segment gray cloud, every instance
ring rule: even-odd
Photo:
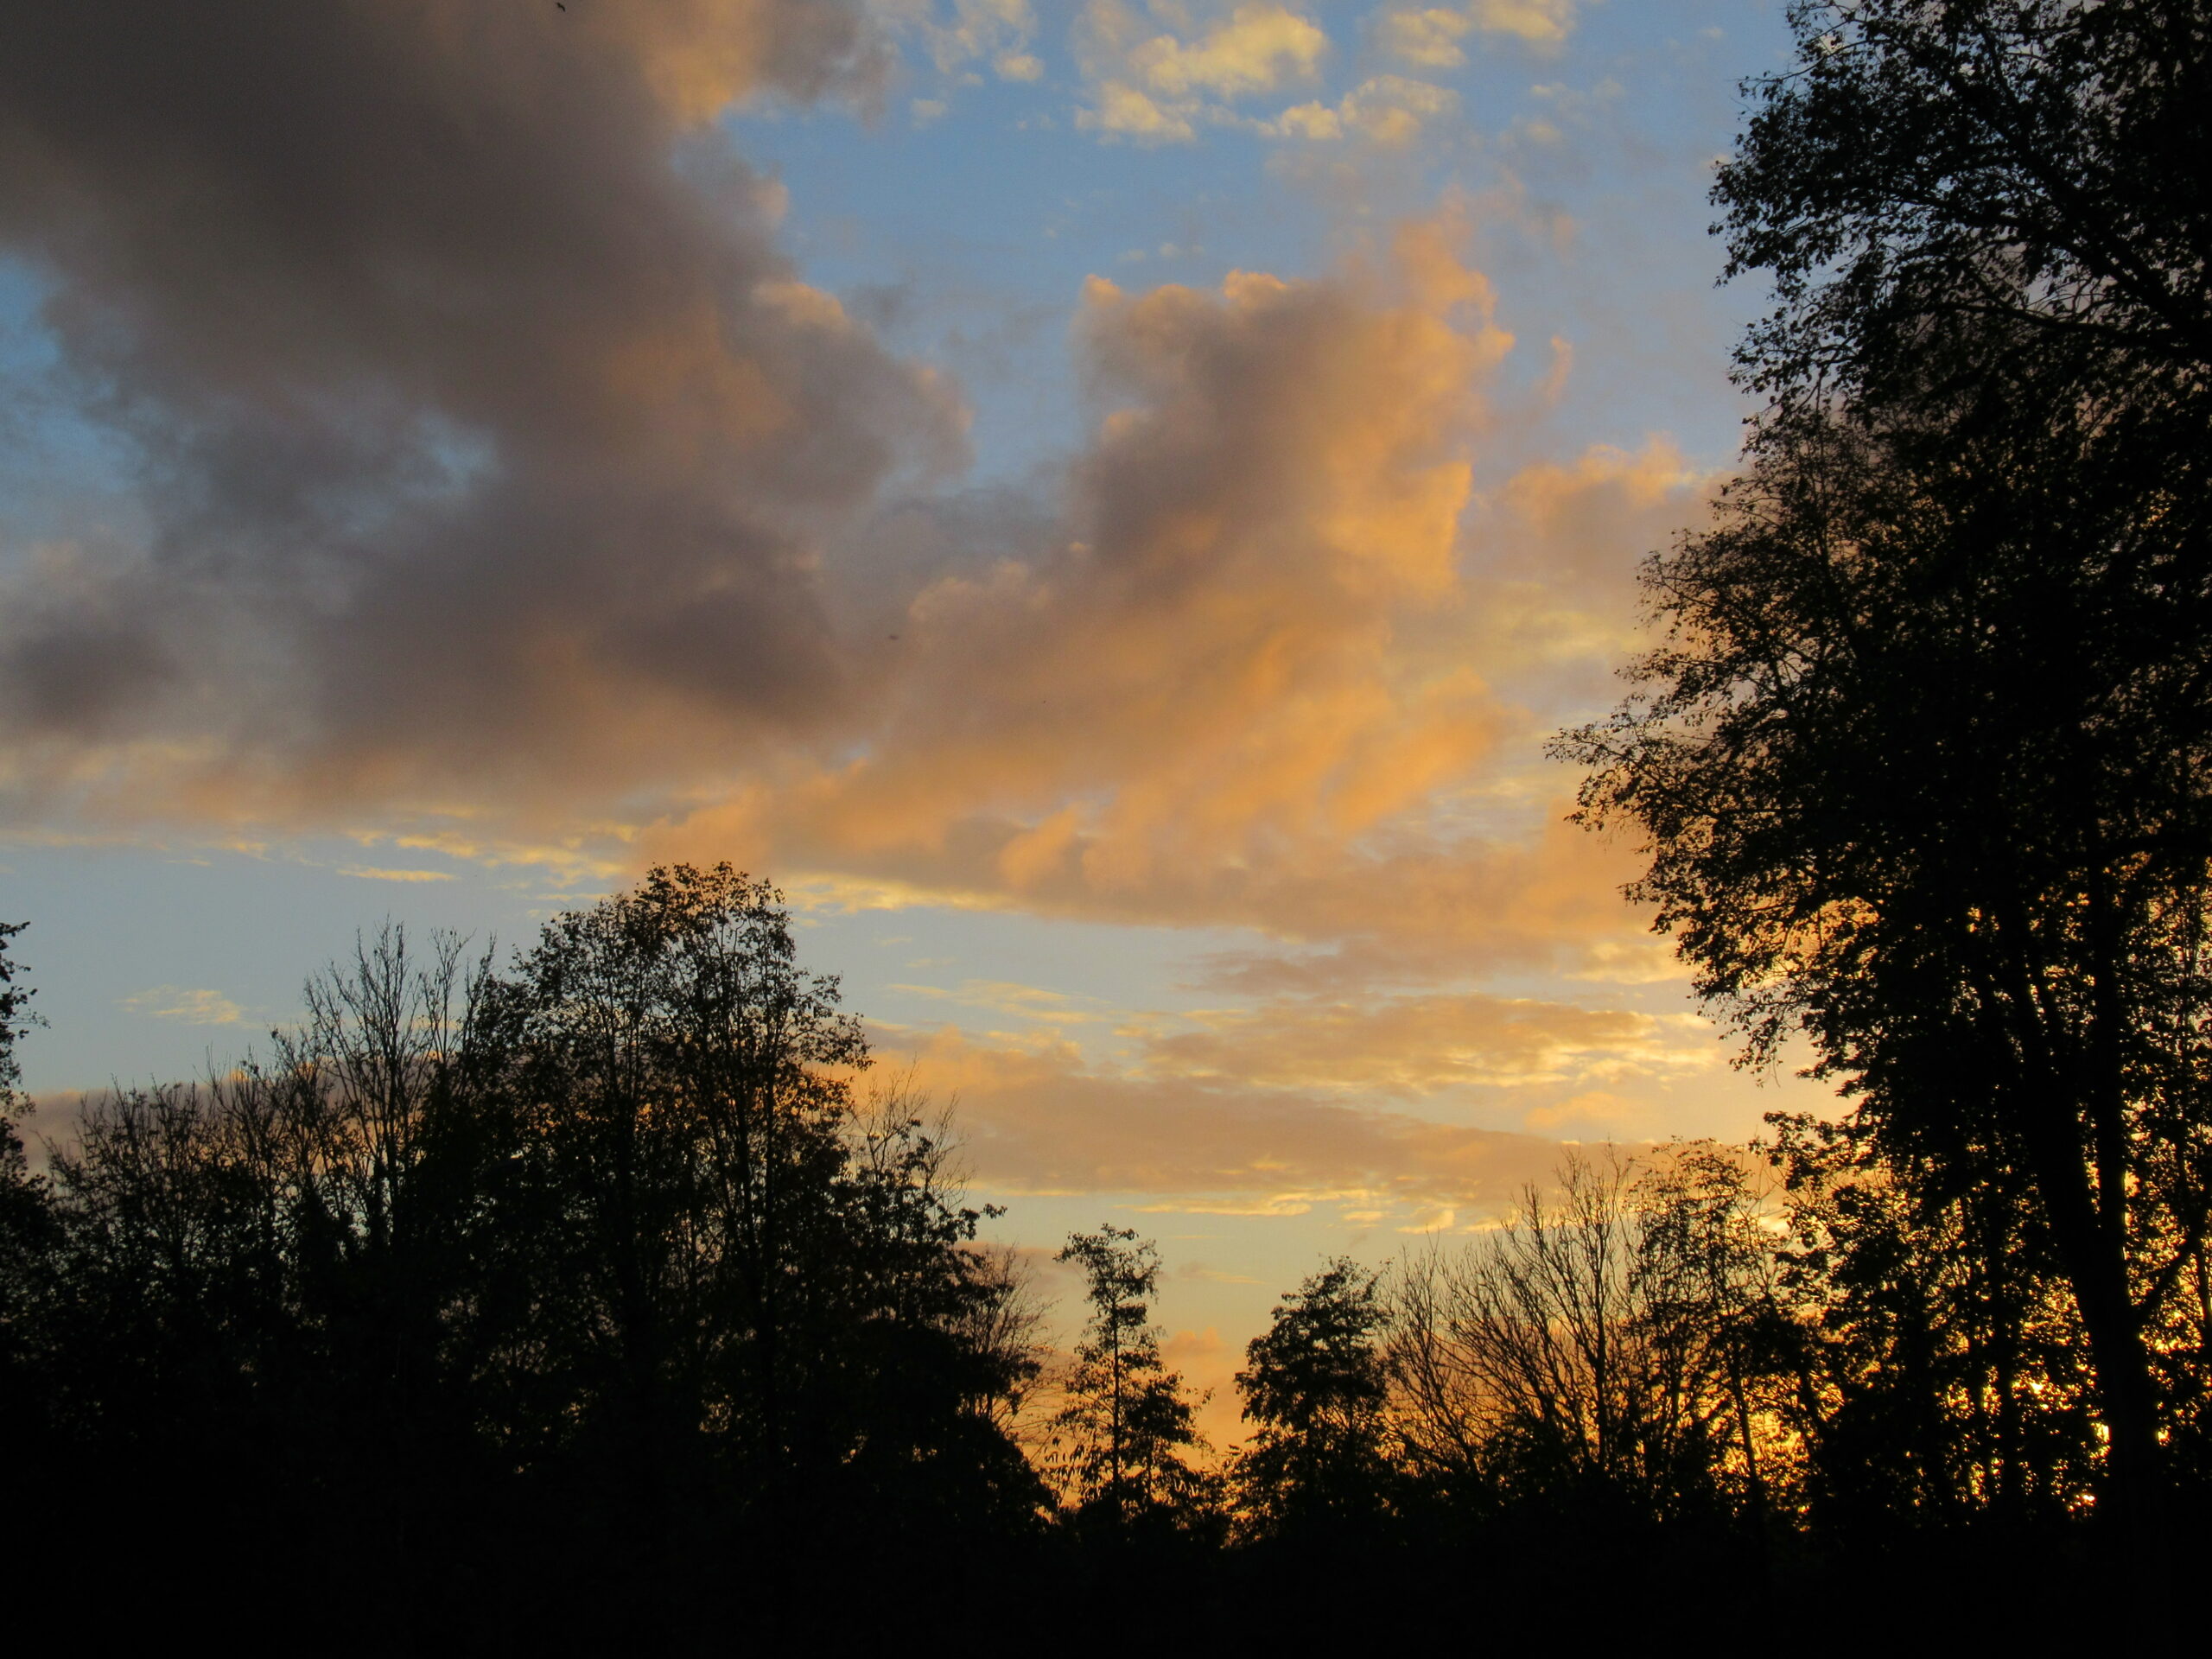
[[[128,440],[131,491],[155,529],[144,546],[54,546],[9,573],[0,682],[18,787],[83,777],[89,743],[160,753],[194,786],[264,808],[560,783],[634,785],[681,746],[723,749],[832,715],[845,692],[815,569],[820,543],[901,461],[957,448],[948,399],[794,274],[773,242],[779,194],[733,153],[710,119],[748,93],[806,98],[866,86],[876,66],[858,0],[590,0],[565,10],[502,0],[250,0],[212,8],[118,0],[98,6],[17,8],[0,61],[0,244],[47,283],[44,316],[76,414]]]

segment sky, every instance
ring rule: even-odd
[[[225,1066],[300,1011],[302,978],[385,919],[505,948],[660,861],[728,860],[784,887],[809,967],[839,976],[888,1076],[953,1103],[996,1235],[1045,1258],[1071,1229],[1134,1224],[1160,1242],[1170,1349],[1235,1433],[1227,1377],[1278,1294],[1338,1251],[1378,1264],[1428,1236],[1478,1227],[1573,1142],[1751,1136],[1765,1111],[1821,1108],[1815,1084],[1741,1074],[1645,915],[1621,899],[1636,848],[1567,824],[1576,778],[1542,753],[1548,734],[1610,708],[1641,645],[1636,566],[1699,517],[1735,461],[1745,404],[1726,378],[1731,345],[1766,299],[1755,282],[1721,286],[1706,191],[1738,128],[1740,80],[1784,64],[1781,9],[1763,0],[1464,0],[1460,5],[1121,0],[246,0],[218,10],[117,0],[32,19],[0,61],[0,903],[48,1021],[22,1052],[49,1134],[77,1091]]]

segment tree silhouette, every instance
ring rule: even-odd
[[[1268,1331],[1248,1344],[1246,1367],[1236,1376],[1245,1420],[1256,1425],[1254,1439],[1235,1460],[1232,1477],[1246,1533],[1257,1537],[1307,1539],[1374,1534],[1389,1512],[1395,1474],[1388,1407],[1389,1381],[1380,1340],[1388,1314],[1378,1292],[1379,1276],[1340,1256],[1281,1300]]]
[[[28,1289],[30,1274],[29,1257],[37,1248],[33,1241],[42,1233],[43,1190],[30,1174],[20,1128],[29,1104],[17,1091],[22,1072],[15,1046],[37,1020],[29,1006],[35,993],[18,978],[20,972],[10,949],[27,924],[0,924],[0,1295],[10,1300],[0,1303],[0,1332],[10,1328],[6,1307]]]
[[[2094,1392],[2074,1308],[2033,1212],[2001,1189],[1955,1184],[1941,1166],[1905,1165],[1880,1154],[1869,1126],[1778,1116],[1775,1160],[1786,1173],[1790,1245],[1781,1253],[1781,1288],[1808,1338],[1791,1356],[1802,1369],[1783,1410],[1805,1446],[1802,1503],[1814,1534],[1857,1548],[1993,1522],[2010,1538],[2057,1529],[2084,1508],[2095,1487]]]
[[[197,1084],[129,1089],[88,1103],[75,1147],[57,1154],[38,1385],[58,1466],[73,1469],[82,1491],[125,1494],[151,1525],[218,1524],[259,1538],[278,1580],[307,1607],[353,1573],[372,1588],[374,1628],[427,1633],[457,1616],[649,1646],[703,1629],[738,1595],[772,1625],[810,1581],[818,1540],[840,1529],[904,1540],[874,1570],[893,1583],[1042,1529],[1046,1488],[1008,1433],[1010,1406],[1037,1372],[1019,1284],[973,1237],[982,1212],[963,1206],[944,1128],[903,1096],[857,1114],[849,1080],[867,1056],[830,982],[800,971],[777,895],[730,871],[674,868],[588,912],[557,918],[505,976],[444,938],[424,957],[390,928],[308,988],[308,1020],[253,1061]]]
[[[1149,1319],[1160,1264],[1155,1246],[1132,1230],[1103,1224],[1096,1234],[1072,1234],[1057,1259],[1074,1265],[1084,1274],[1088,1320],[1061,1383],[1065,1402],[1054,1417],[1061,1471],[1074,1499],[1075,1517],[1081,1529],[1113,1537],[1204,1532],[1215,1520],[1215,1481],[1187,1459],[1205,1446],[1179,1375],[1166,1369],[1159,1351],[1159,1332]]]
[[[59,1239],[48,1184],[30,1171],[21,1130],[29,1103],[17,1090],[22,1073],[15,1046],[37,1020],[29,1006],[35,992],[22,980],[10,948],[26,924],[0,924],[0,1416],[16,1425],[29,1452],[21,1471],[27,1486],[47,1471],[56,1426],[48,1415],[54,1393],[48,1328]]]
[[[1772,271],[1782,305],[1743,346],[1743,373],[1774,399],[1714,524],[1649,567],[1649,595],[1669,639],[1633,671],[1645,690],[1559,747],[1588,768],[1584,818],[1638,827],[1652,860],[1635,893],[1655,904],[1706,994],[1741,1018],[1757,1060],[1802,1030],[1897,1169],[1941,1172],[1937,1189],[2022,1211],[2077,1306],[2110,1443],[2105,1507],[2152,1540],[2174,1433],[2164,1356],[2212,1205],[2212,1114],[2206,1109],[2207,902],[2212,896],[2212,573],[2202,468],[2212,419],[2204,126],[2212,24],[2190,7],[2045,0],[1858,0],[1795,8],[1799,67],[1753,85],[1760,104],[1718,185],[1735,271]]]
[[[1789,10],[1798,50],[1795,68],[1752,79],[1753,116],[1713,188],[1730,246],[1729,275],[1761,270],[1775,276],[1782,305],[1746,341],[1740,359],[1756,384],[1784,396],[1839,388],[1859,404],[1926,392],[1914,362],[1945,334],[1964,332],[1998,353],[1990,367],[2196,405],[2200,422],[2212,351],[2212,298],[2204,256],[2211,243],[2212,23],[2199,8],[2148,0],[1798,0]]]
[[[1765,1501],[1758,1442],[1772,1434],[1769,1366],[1759,1360],[1758,1327],[1770,1318],[1772,1236],[1754,1219],[1755,1200],[1740,1163],[1695,1143],[1643,1167],[1613,1152],[1595,1160],[1571,1152],[1561,1163],[1555,1194],[1529,1187],[1502,1225],[1452,1255],[1433,1248],[1402,1263],[1392,1287],[1389,1354],[1403,1433],[1416,1468],[1460,1501],[1543,1510],[1630,1528],[1708,1520],[1743,1508],[1758,1518]]]
[[[1758,1065],[1808,1052],[1853,1103],[1843,1122],[1775,1116],[1771,1192],[1741,1150],[1704,1143],[1567,1158],[1558,1183],[1452,1249],[1437,1242],[1381,1275],[1338,1258],[1282,1298],[1236,1377],[1254,1437],[1218,1478],[1151,1317],[1160,1258],[1132,1229],[1070,1236],[1087,1312],[1039,1459],[1023,1442],[1045,1357],[1019,1256],[979,1244],[949,1117],[899,1084],[861,1095],[868,1050],[833,980],[804,970],[780,894],[726,866],[653,869],[635,889],[555,918],[510,961],[386,927],[308,984],[302,1023],[197,1084],[162,1079],[92,1096],[40,1173],[26,1151],[16,1043],[36,1020],[0,923],[0,1418],[16,1427],[19,1533],[50,1539],[79,1624],[195,1605],[334,1649],[926,1646],[1092,1608],[1116,1642],[1137,1588],[1180,1638],[1302,1639],[1463,1640],[1472,1573],[1494,1608],[1640,1573],[1639,1639],[1746,1588],[1745,1541],[1827,1600],[1897,1606],[1916,1571],[1986,1624],[2020,1584],[2045,1643],[2053,1596],[2158,1603],[2212,1477],[2212,10],[2149,0],[1797,0],[1794,66],[1751,82],[1748,125],[1714,185],[1732,276],[1771,276],[1777,303],[1738,353],[1738,379],[1769,400],[1713,518],[1645,568],[1659,641],[1619,709],[1557,741],[1586,772],[1580,816],[1642,836],[1644,900]],[[2117,1513],[2120,1573],[2083,1573],[2076,1535]]]
[[[2141,1506],[2162,1462],[2153,1343],[2206,1228],[2212,1123],[2204,1104],[2212,759],[2212,635],[2176,639],[2174,615],[2203,602],[2212,566],[2185,566],[2172,518],[2146,518],[2126,480],[2102,492],[2060,419],[1947,440],[1821,415],[1772,424],[1716,524],[1649,567],[1650,592],[1671,637],[1635,671],[1652,690],[1560,746],[1592,769],[1582,798],[1589,822],[1630,821],[1647,836],[1651,864],[1634,892],[1655,904],[1706,995],[1733,1010],[1759,1058],[1800,1030],[1813,1040],[1820,1072],[1843,1079],[1900,1161],[1939,1160],[1962,1185],[1986,1185],[2033,1209],[2081,1311],[2111,1433],[2115,1500]]]

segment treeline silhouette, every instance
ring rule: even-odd
[[[1115,1226],[1068,1240],[1086,1322],[1056,1357],[1018,1259],[985,1246],[951,1166],[948,1126],[899,1092],[860,1092],[863,1043],[830,984],[800,969],[774,893],[728,870],[675,869],[548,929],[507,965],[384,933],[311,987],[304,1026],[213,1082],[102,1096],[39,1174],[10,1133],[0,1188],[0,1357],[20,1517],[75,1607],[143,1606],[296,1633],[295,1645],[721,1650],[747,1645],[1435,1642],[1509,1628],[1582,1638],[1744,1622],[1808,1646],[2021,1632],[2171,1638],[2190,1605],[2212,1468],[2212,556],[2211,12],[2152,0],[1840,0],[1792,8],[1796,63],[1750,86],[1751,118],[1714,186],[1734,275],[1770,276],[1777,301],[1738,356],[1764,407],[1713,520],[1646,567],[1658,644],[1618,711],[1556,741],[1586,775],[1582,816],[1639,838],[1645,901],[1757,1065],[1802,1055],[1844,1097],[1838,1118],[1777,1117],[1764,1145],[1579,1153],[1499,1227],[1383,1263],[1329,1262],[1286,1296],[1236,1379],[1250,1440],[1217,1457],[1152,1323],[1158,1254]],[[0,968],[9,1071],[28,992]]]
[[[942,1139],[893,1096],[856,1111],[846,1076],[866,1058],[855,1020],[836,1011],[835,988],[796,967],[787,921],[766,889],[723,869],[658,872],[639,890],[556,921],[502,973],[444,938],[423,958],[392,929],[307,986],[308,1020],[266,1056],[205,1084],[123,1090],[90,1101],[42,1179],[11,1149],[4,1296],[9,1421],[34,1448],[30,1484],[90,1542],[125,1522],[187,1599],[214,1566],[203,1551],[250,1548],[264,1593],[317,1620],[341,1604],[379,1617],[371,1647],[419,1618],[618,1639],[696,1624],[722,1559],[773,1560],[861,1527],[874,1546],[912,1557],[1034,1529],[1045,1489],[1001,1421],[1037,1370],[1003,1259],[972,1243],[977,1218],[944,1180]]]
[[[1751,1611],[1838,1571],[1870,1572],[1897,1598],[1974,1573],[1967,1608],[2003,1618],[2003,1586],[2035,1592],[2039,1623],[2092,1611],[2099,1596],[2037,1580],[2109,1568],[2110,1433],[2076,1301],[2033,1213],[1996,1186],[1951,1190],[1887,1157],[1865,1122],[1784,1119],[1767,1145],[1577,1150],[1496,1226],[1369,1267],[1338,1259],[1286,1294],[1234,1381],[1250,1438],[1216,1456],[1152,1319],[1160,1258],[1130,1229],[1073,1235],[1059,1256],[1083,1286],[1081,1330],[1057,1357],[1020,1259],[984,1243],[953,1173],[951,1125],[904,1089],[859,1092],[866,1049],[833,984],[801,969],[777,894],[726,868],[658,869],[637,890],[556,920],[503,969],[443,937],[419,955],[390,926],[308,983],[303,1025],[211,1081],[92,1096],[35,1174],[10,1111],[0,1192],[0,1407],[17,1440],[11,1476],[76,1594],[125,1586],[109,1618],[167,1630],[203,1622],[342,1651],[483,1646],[709,1652],[747,1644],[933,1640],[934,1618],[1064,1624],[1099,1597],[1131,1596],[1192,1638],[1431,1637],[1467,1616],[1455,1597],[1479,1593],[1492,1629],[1601,1583],[1582,1628],[1660,1629],[1683,1585],[1723,1588]],[[2156,1332],[2158,1437],[2178,1492],[2203,1496],[2208,1267],[2201,1238]],[[30,995],[0,947],[0,1084],[11,1085]],[[1061,1646],[1109,1645],[1079,1623]]]

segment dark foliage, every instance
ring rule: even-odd
[[[1071,1503],[1071,1522],[1082,1535],[1118,1545],[1213,1541],[1221,1530],[1216,1479],[1192,1459],[1206,1449],[1179,1376],[1165,1366],[1150,1314],[1160,1264],[1156,1247],[1131,1230],[1104,1224],[1096,1234],[1072,1234],[1058,1259],[1083,1273],[1087,1321],[1060,1382],[1064,1402],[1053,1419],[1053,1461]]]
[[[1590,768],[1585,816],[1636,825],[1651,853],[1637,895],[1655,904],[1706,994],[1733,1009],[1758,1060],[1797,1033],[1859,1103],[1859,1125],[1921,1219],[1948,1212],[2056,1274],[2088,1350],[2107,1498],[2154,1548],[2176,1450],[2196,1432],[2171,1356],[2202,1346],[2186,1289],[2200,1274],[2212,1179],[2206,927],[2212,880],[2212,550],[2206,532],[2208,230],[2203,97],[2212,32],[2199,8],[2061,0],[1859,1],[1797,8],[1801,67],[1763,84],[1744,149],[1719,182],[1736,269],[1772,271],[1783,303],[1745,346],[1746,372],[1775,398],[1715,524],[1649,567],[1649,594],[1668,641],[1633,671],[1648,690],[1560,747]]]
[[[1763,270],[1776,279],[1782,306],[1745,340],[1738,361],[1751,383],[1789,401],[1822,387],[1865,404],[1910,400],[1930,390],[1914,362],[1931,346],[1971,338],[1978,349],[1933,389],[1948,393],[2002,378],[2069,379],[2140,399],[2201,405],[2212,354],[2212,19],[2197,5],[2146,0],[1796,0],[1789,14],[1798,48],[1796,67],[1749,85],[1755,105],[1736,154],[1721,169],[1714,194],[1730,251],[1728,275]]]
[[[1265,1540],[1338,1544],[1376,1536],[1387,1528],[1396,1507],[1398,1452],[1389,1415],[1389,1381],[1382,1340],[1389,1313],[1380,1294],[1380,1275],[1340,1257],[1282,1298],[1268,1331],[1247,1345],[1247,1367],[1236,1377],[1254,1437],[1235,1462],[1233,1476],[1247,1534]]]
[[[1065,1627],[1071,1651],[1115,1645],[1123,1623],[1085,1610],[1142,1605],[1190,1641],[1432,1641],[1458,1627],[1450,1585],[1480,1585],[1505,1633],[1599,1573],[1611,1592],[1584,1623],[1595,1635],[1650,1634],[1685,1579],[1730,1581],[1752,1604],[1858,1565],[1932,1592],[1953,1569],[1998,1580],[2075,1559],[2101,1456],[2075,1309],[2030,1210],[1887,1157],[1866,1126],[1783,1123],[1772,1192],[1745,1152],[1703,1143],[1567,1163],[1503,1229],[1374,1271],[1332,1261],[1284,1299],[1236,1379],[1254,1436],[1217,1471],[1150,1319],[1158,1253],[1125,1228],[1071,1237],[1087,1311],[1035,1463],[1016,1430],[1043,1361],[1012,1259],[981,1248],[948,1172],[945,1129],[896,1089],[854,1105],[859,1041],[829,985],[798,970],[773,893],[728,873],[678,869],[548,930],[504,975],[445,940],[418,959],[395,929],[309,985],[306,1026],[210,1084],[124,1090],[92,1102],[46,1179],[14,1166],[6,1274],[9,1406],[26,1434],[16,1488],[53,1535],[99,1544],[49,1573],[69,1605],[127,1580],[101,1628],[150,1637],[213,1626],[244,1648],[302,1640],[325,1650],[722,1651],[752,1645],[943,1646],[970,1607],[1010,1628]],[[2177,1423],[2194,1408],[2202,1351],[2171,1346],[2162,1379]]]
[[[868,1536],[900,1565],[1034,1539],[1047,1498],[1002,1416],[1038,1368],[1004,1316],[1018,1289],[973,1239],[978,1217],[947,1183],[943,1138],[896,1096],[857,1112],[849,1084],[867,1054],[830,982],[798,970],[777,895],[728,871],[677,868],[589,912],[559,918],[504,976],[444,940],[423,960],[391,929],[309,986],[308,1026],[276,1038],[272,1056],[199,1086],[130,1090],[93,1103],[35,1202],[28,1316],[10,1305],[11,1356],[30,1368],[56,1489],[169,1538],[253,1539],[283,1597],[306,1609],[341,1593],[368,1618],[360,1640],[422,1639],[449,1621],[572,1638],[590,1628],[652,1646],[725,1614],[734,1596],[772,1622],[788,1612],[791,1586],[844,1538]]]

